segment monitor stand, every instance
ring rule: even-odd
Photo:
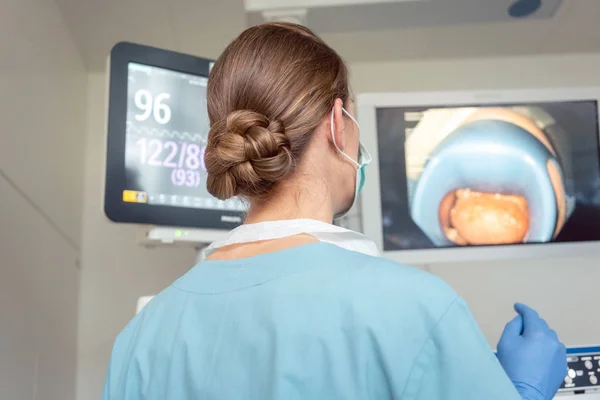
[[[138,243],[143,246],[148,248],[165,247],[191,247],[195,249],[197,253],[196,262],[199,263],[205,259],[204,249],[210,244],[216,241],[224,239],[230,231],[204,229],[149,226],[151,227],[144,227],[140,232]]]
[[[168,227],[151,226],[145,227],[141,230],[138,243],[146,247],[159,247],[163,246],[176,247],[187,247],[202,248],[215,241],[225,238],[229,231],[223,230],[200,229],[192,228]]]

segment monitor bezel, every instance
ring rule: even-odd
[[[361,128],[361,141],[371,153],[373,159],[370,167],[366,169],[366,182],[362,193],[361,206],[364,233],[375,242],[384,257],[403,263],[422,265],[457,262],[578,256],[600,254],[600,243],[596,241],[561,243],[528,244],[493,246],[398,250],[384,252],[383,245],[382,211],[376,112],[378,108],[403,107],[419,107],[460,106],[476,104],[487,104],[494,105],[516,103],[554,102],[567,101],[596,101],[599,108],[598,115],[600,115],[600,88],[557,88],[553,89],[532,89],[463,91],[382,93],[368,93],[360,94],[357,99],[357,115]]]
[[[127,108],[128,98],[128,64],[133,63],[156,67],[207,78],[214,61],[209,59],[128,42],[119,42],[112,48],[108,62],[108,104],[105,181],[104,202],[104,211],[107,217],[114,222],[169,226],[188,227],[202,229],[230,230],[243,221],[243,213],[229,210],[215,210],[155,205],[140,203],[126,203],[122,201],[123,190],[126,190],[125,157]]]

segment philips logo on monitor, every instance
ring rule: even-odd
[[[237,216],[226,215],[222,215],[221,218],[221,222],[234,223],[242,223],[242,221],[241,217]]]

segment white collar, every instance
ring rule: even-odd
[[[375,244],[364,235],[341,227],[315,220],[307,219],[294,219],[290,220],[267,221],[258,223],[242,225],[230,232],[225,239],[214,242],[204,250],[204,255],[208,256],[215,250],[222,247],[235,244],[277,239],[305,233],[310,235],[322,242],[330,243],[342,248],[372,256],[379,256],[378,250]]]

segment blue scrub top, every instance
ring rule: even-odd
[[[420,270],[347,250],[325,243],[315,243],[244,259],[225,261],[206,261],[196,266],[157,296],[120,333],[114,346],[103,394],[103,400],[179,400],[190,399],[241,400],[352,399],[455,400],[515,400],[520,398],[483,336],[464,301],[443,281]]]

